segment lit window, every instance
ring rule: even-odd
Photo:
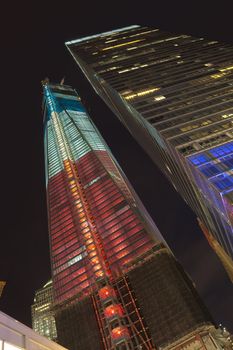
[[[120,44],[118,44],[114,46],[107,47],[102,49],[102,51],[104,51],[120,47],[133,44],[134,43],[143,41],[145,39],[138,39],[140,40],[135,40],[133,41]]]
[[[160,101],[166,99],[166,97],[162,95],[161,95],[154,97],[155,102],[156,101]]]
[[[160,88],[157,87],[155,88],[144,90],[142,90],[136,93],[134,93],[130,95],[128,95],[124,97],[126,100],[130,100],[136,98],[134,97],[138,97],[153,93],[154,92],[159,90]]]

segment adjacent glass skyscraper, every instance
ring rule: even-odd
[[[57,337],[56,326],[54,314],[53,309],[54,300],[53,295],[53,289],[52,280],[50,280],[40,289],[35,292],[34,302],[31,307],[32,319],[32,326],[33,330],[51,340],[56,341]]]
[[[132,26],[88,37],[65,43],[69,50],[97,92],[115,113],[165,174],[197,215],[200,224],[207,239],[223,263],[233,282],[233,151],[233,58],[233,46],[186,35],[172,34],[155,29],[137,26]]]
[[[69,86],[51,84],[47,81],[43,82],[44,93],[44,132],[46,176],[52,273],[54,290],[55,316],[59,342],[70,349],[84,350],[88,349],[99,350],[156,349],[173,349],[196,345],[208,349],[216,348],[210,335],[214,329],[211,318],[202,303],[193,285],[173,256],[155,225],[131,187],[124,174],[87,114],[76,92]]]

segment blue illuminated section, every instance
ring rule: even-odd
[[[73,111],[85,113],[85,110],[83,106],[76,96],[74,96],[68,95],[70,91],[61,91],[61,93],[54,92],[48,85],[44,85],[44,93],[47,110],[46,111],[46,121],[49,121],[51,117],[52,112],[60,113],[60,112],[68,110]],[[64,94],[67,93],[67,95]]]
[[[77,99],[77,97],[74,98],[76,99],[73,99],[69,97],[65,98],[57,97],[55,93],[56,101],[56,110],[58,114],[64,110],[68,110],[80,112],[85,112],[85,111],[82,105]]]
[[[233,142],[230,142],[214,148],[209,150],[208,151],[209,154],[214,157],[217,158],[227,155],[231,153],[233,153]]]
[[[47,115],[47,121],[50,120],[51,114],[56,111],[54,101],[53,95],[50,90],[48,86],[46,84],[44,87],[44,91],[45,101],[47,109],[46,111]]]
[[[220,244],[225,250],[229,256],[233,257],[233,142],[227,142],[229,143],[222,144],[194,155],[187,157],[190,169],[197,187],[201,195],[203,202],[210,212],[212,216],[222,230],[220,233],[216,234],[216,238]]]
[[[233,166],[233,141],[228,143],[224,144],[205,151],[201,153],[187,157],[190,163],[201,172],[204,176],[210,183],[214,185],[217,190],[222,193],[232,188],[233,190],[233,177],[231,173]]]
[[[229,218],[233,224],[232,218],[233,188],[233,142],[228,142],[230,143],[223,144],[208,150],[206,150],[201,153],[187,157],[188,160],[191,164],[190,169],[194,177],[196,183],[200,191],[205,194],[205,198],[208,198],[210,204],[219,210],[225,217],[228,222]]]
[[[209,161],[210,159],[210,158],[207,154],[203,153],[199,153],[199,154],[188,157],[187,157],[190,162],[194,165],[197,166],[205,163]]]

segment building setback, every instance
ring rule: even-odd
[[[199,223],[208,241],[221,260],[231,280],[233,281],[233,179],[232,175],[233,161],[233,102],[233,49],[231,45],[189,36],[164,32],[158,29],[136,26],[119,29],[67,42],[66,45],[80,67],[97,92],[146,151],[197,215]]]
[[[53,309],[53,291],[52,280],[50,280],[40,289],[35,292],[34,303],[31,307],[32,319],[32,326],[33,330],[37,332],[41,335],[46,337],[51,340],[56,341],[57,337],[56,326]]]
[[[54,291],[55,315],[58,337],[58,342],[72,350],[91,350],[168,349],[182,348],[189,346],[194,347],[198,344],[207,349],[216,349],[212,334],[215,328],[208,312],[199,297],[192,283],[174,257],[108,148],[87,114],[75,90],[68,86],[51,84],[44,80],[44,134],[46,177],[52,275]]]

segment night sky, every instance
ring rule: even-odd
[[[222,323],[233,332],[233,288],[216,256],[210,249],[197,224],[195,216],[149,158],[95,93],[80,71],[64,46],[64,42],[75,38],[134,24],[148,25],[174,32],[193,35],[233,43],[233,35],[230,1],[211,2],[200,5],[193,1],[184,3],[173,1],[146,1],[136,2],[126,1],[102,2],[92,1],[53,3],[36,2],[13,4],[9,2],[1,12],[1,152],[2,163],[0,279],[5,279],[7,283],[0,301],[0,310],[30,326],[31,322],[30,306],[33,301],[34,291],[42,286],[50,277],[49,246],[46,207],[46,197],[44,176],[43,133],[41,105],[42,99],[41,80],[48,76],[52,82],[59,82],[65,75],[65,83],[76,88],[91,116],[138,194],[176,256],[192,279],[217,323]]]

